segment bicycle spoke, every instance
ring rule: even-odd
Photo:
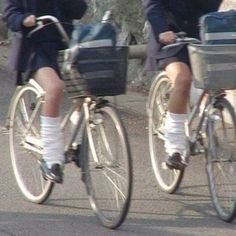
[[[208,134],[209,138],[208,142],[209,150],[207,154],[208,160],[207,171],[211,193],[213,203],[220,218],[228,222],[232,221],[236,214],[236,178],[233,176],[236,176],[236,120],[234,110],[229,102],[224,99],[222,99],[219,101],[221,109],[214,109],[208,113],[212,114],[209,116],[210,122],[208,128]]]
[[[124,199],[126,199],[125,195],[126,194],[122,192],[120,188],[116,185],[114,180],[112,180],[112,179],[104,170],[104,174],[105,176],[113,186],[116,191],[117,189],[117,193],[118,191],[123,198]]]
[[[40,97],[37,91],[34,87],[26,85],[21,88],[15,98],[15,100],[12,106],[10,121],[9,140],[11,157],[13,169],[18,186],[25,198],[36,203],[42,203],[47,199],[51,192],[53,187],[52,183],[43,179],[40,167],[41,155],[41,149],[33,140],[40,141],[40,120],[39,122],[41,102],[38,98]]]

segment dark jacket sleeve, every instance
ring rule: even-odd
[[[218,10],[220,6],[223,1],[224,0],[199,0],[199,4],[202,10],[202,13],[207,14],[205,13],[213,12]]]
[[[61,0],[61,6],[62,8],[66,18],[69,19],[78,19],[82,18],[85,13],[87,9],[87,5],[85,0]]]
[[[149,22],[152,28],[154,34],[157,40],[159,34],[168,30],[168,21],[166,11],[166,7],[164,3],[165,0],[147,0],[146,3],[145,5],[144,3],[144,10],[146,18]]]
[[[22,7],[19,0],[5,0],[3,10],[3,19],[7,24],[10,30],[17,32],[18,31],[22,31],[23,27],[24,28],[23,24],[22,24],[25,18],[31,14],[32,13],[26,13]]]

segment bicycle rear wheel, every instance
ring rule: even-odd
[[[83,146],[86,153],[83,156],[87,157],[85,168],[85,182],[91,206],[96,215],[102,224],[106,227],[114,229],[120,226],[126,217],[130,204],[132,188],[132,165],[130,149],[128,139],[122,123],[114,107],[107,104],[97,109],[93,112],[90,112],[90,126],[84,139]]]
[[[231,105],[226,99],[222,98],[216,102],[214,106],[209,110],[207,135],[208,137],[208,151],[206,152],[207,158],[207,172],[212,201],[215,208],[220,218],[225,221],[228,222],[232,221],[235,217],[236,213],[236,119],[233,107]]]
[[[150,92],[148,103],[148,109],[149,123],[148,127],[149,137],[149,148],[152,166],[156,179],[158,183],[162,190],[168,193],[174,193],[178,188],[181,182],[183,176],[184,170],[180,170],[170,169],[166,166],[165,161],[166,154],[164,146],[164,142],[163,125],[165,118],[167,110],[171,89],[172,85],[169,79],[165,73],[161,73],[154,81]]]
[[[22,87],[16,96],[11,108],[10,117],[9,142],[11,159],[14,173],[18,186],[25,198],[30,201],[36,203],[42,203],[49,197],[54,185],[53,183],[44,179],[41,172],[40,165],[42,158],[40,151],[40,121],[41,107],[43,100],[37,89],[29,85]]]

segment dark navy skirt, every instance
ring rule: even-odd
[[[157,60],[158,69],[160,70],[164,70],[168,65],[174,62],[182,62],[188,65],[189,66],[190,66],[190,62],[188,52],[187,47],[184,47],[175,54],[169,57],[164,58]]]
[[[58,51],[59,49],[58,44],[54,43],[40,43],[34,50],[32,53],[31,57],[27,66],[26,69],[29,73],[31,75],[34,73],[39,69],[44,67],[48,67],[52,68],[61,75],[60,74],[59,72],[58,57]]]

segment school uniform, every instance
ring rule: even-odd
[[[157,70],[156,65],[158,64],[159,69],[164,69],[166,65],[172,62],[176,61],[180,61],[188,64],[189,62],[187,50],[185,46],[179,46],[175,48],[171,48],[166,50],[161,50],[164,45],[159,42],[159,34],[168,31],[178,32],[182,31],[186,32],[188,37],[199,38],[199,27],[198,23],[201,16],[207,13],[211,12],[216,11],[221,4],[222,0],[143,0],[144,6],[144,10],[146,18],[150,24],[151,30],[149,37],[148,45],[147,58],[148,58],[146,68],[150,70]],[[153,62],[153,61],[157,61],[157,64]]]
[[[68,23],[64,25],[64,27],[69,36],[72,29],[72,19],[77,19],[81,18],[86,10],[87,6],[84,0],[78,0],[76,1],[68,0],[6,0],[3,13],[3,18],[7,23],[8,27],[13,31],[12,46],[9,58],[9,64],[11,69],[17,73],[15,77],[17,85],[22,83],[22,72],[28,71],[30,75],[42,67],[51,67],[59,73],[59,70],[57,60],[58,50],[64,47],[59,34],[55,26],[51,25],[46,27],[42,30],[37,32],[30,38],[27,37],[28,33],[35,27],[26,27],[22,25],[25,18],[32,14],[36,16],[49,15],[55,16],[59,21]]]

